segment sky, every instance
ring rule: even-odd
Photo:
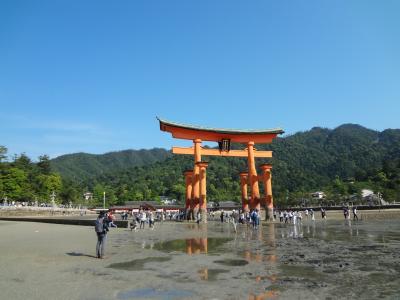
[[[115,1],[65,0],[35,1],[1,0],[0,5],[0,145],[7,147],[9,155],[25,153],[33,159],[45,154],[53,158],[67,153],[84,152],[97,154],[128,149],[169,148],[174,145],[191,145],[190,141],[175,140],[167,133],[160,131],[156,116],[172,121],[210,127],[252,129],[283,128],[287,134],[308,130],[315,126],[334,128],[345,123],[354,123],[379,131],[389,128],[399,128],[400,102],[400,1],[310,0],[241,1],[229,0],[121,0]]]

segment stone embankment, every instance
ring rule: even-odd
[[[60,208],[38,207],[16,207],[6,206],[4,207],[0,207],[0,217],[7,216],[7,217],[18,216],[25,216],[23,217],[32,216],[73,216],[73,215],[77,216],[82,213],[87,214],[96,214],[93,212],[88,210],[69,208]]]
[[[88,226],[93,226],[97,215],[96,213],[88,210],[70,209],[54,208],[12,208],[8,207],[7,209],[4,208],[0,209],[0,220],[11,221],[34,222],[46,223],[61,224],[75,225]],[[128,221],[119,220],[114,222],[118,227],[127,228],[128,226]]]

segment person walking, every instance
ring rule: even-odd
[[[231,214],[231,221],[234,228],[234,231],[237,232],[237,225],[239,218],[239,214],[237,211],[233,209],[232,213]]]
[[[142,212],[140,214],[140,229],[145,228],[145,224],[147,220],[147,218],[146,214],[144,210],[142,210]]]
[[[357,220],[356,219],[358,220],[357,210],[357,206],[353,206],[353,220]]]
[[[310,209],[310,213],[309,211],[311,218],[312,219],[310,220],[315,221],[315,215],[313,209]]]
[[[153,230],[154,230],[154,222],[155,224],[154,215],[153,213],[150,209],[149,214],[149,228]]]
[[[95,222],[95,231],[97,235],[96,256],[97,258],[102,259],[104,258],[105,250],[105,244],[107,233],[109,230],[108,226],[108,222],[105,219],[104,213],[102,212],[101,211],[98,217]]]
[[[107,219],[108,217],[108,225],[109,227],[113,227],[117,228],[117,226],[114,222],[115,220],[115,216],[113,215],[111,211],[108,214]]]
[[[326,219],[326,210],[323,208],[321,208],[321,219]]]

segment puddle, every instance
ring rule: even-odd
[[[122,300],[129,299],[163,299],[167,300],[172,299],[177,299],[189,297],[193,296],[193,293],[189,291],[176,289],[170,290],[159,290],[151,288],[145,288],[143,289],[138,289],[121,292],[117,293],[117,298]]]
[[[202,268],[204,269],[200,269],[198,272],[199,275],[201,280],[208,281],[215,281],[218,279],[218,275],[224,273],[229,273],[229,271],[228,270],[220,269],[214,269]]]
[[[275,299],[279,296],[279,292],[276,290],[269,290],[260,294],[256,294],[250,293],[248,297],[249,300],[260,300]]]
[[[174,252],[181,252],[186,253],[190,255],[195,254],[217,253],[221,246],[228,242],[232,240],[231,238],[192,238],[190,239],[184,239],[174,240],[156,243],[154,244],[152,249],[155,249],[160,251],[169,253]]]
[[[134,260],[126,262],[116,263],[111,264],[106,268],[111,268],[120,270],[133,271],[137,271],[144,270],[144,266],[146,263],[157,262],[165,262],[171,260],[171,257],[146,257],[148,258]]]
[[[243,266],[248,264],[249,263],[245,260],[237,259],[227,259],[223,260],[217,260],[213,262],[215,263],[227,266]]]

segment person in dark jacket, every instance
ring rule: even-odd
[[[105,216],[103,212],[100,212],[99,216],[98,217],[95,222],[95,230],[97,235],[96,256],[97,258],[102,259],[104,258],[105,248],[105,242],[107,234],[108,230],[109,232],[108,223],[106,219],[105,221]]]

